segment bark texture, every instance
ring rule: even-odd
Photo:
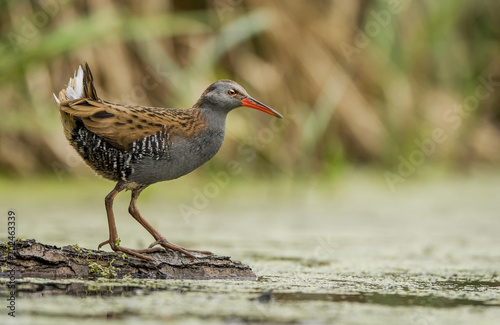
[[[146,254],[154,258],[153,262],[144,260],[118,253],[93,250],[70,245],[60,248],[56,246],[39,243],[32,239],[5,243],[0,243],[0,249],[1,277],[9,277],[13,275],[17,278],[33,277],[53,279],[70,278],[91,278],[96,277],[119,278],[125,277],[138,278],[169,279],[217,279],[256,280],[256,276],[249,266],[245,265],[238,261],[234,261],[225,256],[203,256],[197,259],[191,258],[174,251],[158,252]]]

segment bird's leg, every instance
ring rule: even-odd
[[[107,195],[105,199],[105,203],[108,221],[109,231],[109,239],[103,242],[98,245],[99,250],[104,244],[109,244],[113,251],[120,251],[133,256],[144,259],[152,261],[152,258],[141,254],[147,252],[161,251],[161,248],[151,248],[140,250],[136,250],[124,247],[119,245],[117,231],[112,207],[114,199],[118,193],[124,189],[123,184],[119,182],[111,192]]]
[[[114,216],[112,207],[114,199],[118,193],[123,190],[122,189],[119,182],[115,187],[105,198],[105,204],[107,215],[109,231],[109,240],[103,242],[98,245],[99,250],[103,245],[108,244],[112,245],[111,242],[116,242],[117,237],[117,231]]]
[[[154,237],[155,241],[149,247],[149,249],[153,249],[154,246],[159,245],[167,249],[178,251],[188,256],[196,258],[197,257],[190,253],[199,253],[207,255],[212,255],[214,254],[208,251],[204,251],[188,249],[178,245],[168,242],[165,237],[161,235],[158,231],[141,216],[137,208],[136,203],[137,199],[144,188],[140,188],[132,190],[131,200],[129,208],[129,212],[150,234]]]

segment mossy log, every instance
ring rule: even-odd
[[[245,265],[240,262],[231,260],[230,257],[213,255],[196,258],[192,258],[175,251],[156,252],[145,254],[152,257],[155,261],[148,261],[118,253],[93,250],[70,245],[60,248],[56,246],[39,243],[32,239],[5,243],[0,243],[0,260],[1,270],[0,277],[8,277],[15,276],[15,278],[35,277],[52,279],[105,277],[110,278],[121,278],[125,277],[138,278],[167,279],[217,279],[256,280],[256,276],[249,266]]]

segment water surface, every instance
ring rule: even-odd
[[[16,318],[8,317],[6,309],[0,316],[1,324],[62,324],[87,322],[112,324],[134,323],[145,320],[149,323],[254,323],[347,324],[369,323],[378,324],[422,324],[441,323],[464,324],[496,324],[500,316],[500,216],[499,208],[500,174],[490,171],[466,176],[440,177],[403,184],[393,191],[376,175],[350,175],[334,182],[297,182],[289,180],[273,180],[269,182],[235,179],[225,186],[214,187],[213,179],[200,180],[193,177],[155,185],[145,191],[138,202],[141,213],[171,241],[187,247],[210,250],[221,255],[228,255],[251,266],[258,276],[258,281],[223,281],[103,279],[50,281],[41,279],[21,279],[18,284]],[[103,179],[64,179],[54,180],[5,181],[0,191],[4,213],[10,208],[16,211],[18,236],[61,246],[72,244],[93,248],[108,237],[103,199],[113,185]],[[147,246],[152,239],[127,213],[129,193],[118,196],[115,208],[118,230],[123,245],[138,248]],[[0,294],[6,297],[5,288]]]

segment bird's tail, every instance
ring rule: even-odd
[[[54,97],[58,104],[64,101],[71,100],[75,100],[85,98],[96,100],[99,100],[93,82],[93,77],[90,68],[86,62],[84,68],[80,65],[78,69],[74,74],[74,77],[70,79],[66,88],[61,90],[58,97],[53,93]]]

